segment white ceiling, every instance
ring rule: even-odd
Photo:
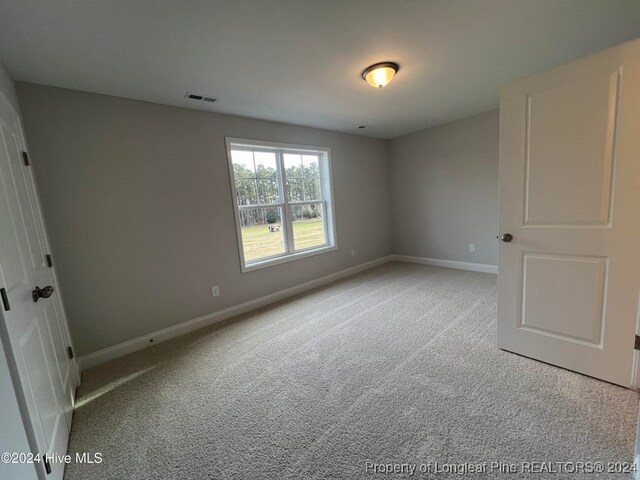
[[[293,123],[385,138],[397,136],[497,107],[499,87],[508,81],[640,36],[640,0],[200,0],[0,0],[0,58],[15,79],[172,105]],[[400,64],[400,72],[390,85],[378,91],[361,80],[360,72],[371,63],[390,60]],[[219,98],[214,105],[184,99],[187,90]],[[369,125],[368,130],[357,130],[359,124]]]

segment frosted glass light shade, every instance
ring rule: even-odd
[[[381,88],[389,83],[398,71],[399,67],[397,64],[390,62],[383,62],[370,66],[362,73],[362,77],[372,86],[377,88]]]

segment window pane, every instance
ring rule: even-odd
[[[255,164],[256,176],[259,178],[276,178],[277,174],[276,157],[275,153],[271,152],[263,152],[258,151],[254,152]]]
[[[235,179],[237,198],[238,205],[254,205],[258,203],[256,184],[256,181],[254,177],[246,177],[235,171]],[[234,163],[234,171],[236,170],[236,166]]]
[[[312,203],[314,204],[296,205],[291,207],[293,226],[294,243],[296,251],[298,250],[321,246],[326,244],[322,203]]]
[[[260,178],[257,180],[258,196],[258,201],[260,205],[278,203],[279,199],[278,183],[275,178],[271,179],[266,179]]]
[[[253,151],[233,150],[231,151],[235,183],[237,196],[236,200],[239,205],[253,205],[258,203],[255,174]]]
[[[304,177],[319,177],[320,175],[319,164],[319,160],[317,155],[302,155],[302,158],[304,170]]]
[[[319,177],[304,177],[304,200],[306,201],[321,200],[321,186]]]
[[[287,178],[298,178],[302,177],[303,172],[301,155],[297,154],[284,153],[283,156],[284,166]]]
[[[256,209],[248,209],[240,211],[240,217],[243,248],[245,261],[250,262],[262,258],[285,253],[284,231],[281,221],[282,215],[281,208],[258,208]]]
[[[288,200],[293,202],[298,201],[304,201],[304,180],[301,178],[295,178],[287,177],[287,184]]]
[[[238,205],[260,205],[271,204],[280,202],[276,156],[274,152],[251,151],[241,150],[232,150],[232,159],[237,196]]]
[[[232,150],[231,154],[232,156],[232,162],[234,165],[234,172],[237,171],[236,166],[237,165],[242,167],[242,171],[246,171],[247,176],[255,176],[255,170],[254,163],[253,152],[249,151],[239,150]]]

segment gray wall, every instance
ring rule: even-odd
[[[390,143],[393,236],[393,249],[396,254],[496,265],[497,261],[498,184],[499,110],[489,112],[394,139]],[[476,243],[476,253],[469,252],[468,243]]]
[[[388,142],[314,129],[171,107],[20,82],[18,92],[27,137],[74,342],[80,356],[149,333],[391,253],[391,242],[390,223],[390,196],[388,186]],[[278,266],[241,274],[224,140],[225,136],[331,147],[338,250]],[[222,295],[214,300],[210,291],[211,285],[220,285]],[[350,257],[350,248],[356,248],[357,256]]]
[[[14,83],[12,79],[6,70],[3,64],[0,62],[0,93],[2,93],[12,105],[16,111],[19,111],[18,100],[16,92]]]
[[[328,131],[203,112],[19,82],[18,95],[41,198],[76,348],[80,356],[391,253],[496,265],[497,218],[498,110],[394,139],[390,142]],[[241,274],[224,140],[226,136],[331,147],[338,244],[338,251],[278,266]],[[214,300],[209,292],[212,285],[220,285],[222,295]],[[468,252],[468,243],[476,243],[476,253]],[[351,247],[357,250],[356,258],[350,256]]]

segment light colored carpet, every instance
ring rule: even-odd
[[[68,464],[65,479],[322,479],[409,478],[409,473],[387,474],[367,472],[367,462],[410,464],[481,462],[540,462],[632,461],[638,404],[637,393],[496,349],[496,279],[494,275],[398,263],[390,263],[326,287],[105,364],[84,373],[71,435],[70,452],[101,452],[105,460],[99,465]],[[562,475],[513,475],[504,478],[568,478]],[[624,475],[585,475],[589,478],[628,478]],[[500,474],[482,473],[472,478],[501,478]],[[434,478],[416,471],[413,478]],[[457,478],[461,475],[440,475],[436,478]]]

